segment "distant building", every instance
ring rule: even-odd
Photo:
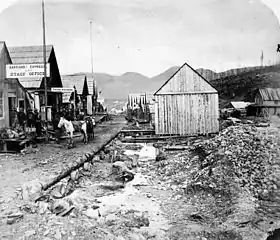
[[[5,42],[0,42],[0,127],[11,127],[15,119],[15,110],[19,110],[21,108],[25,113],[32,103],[33,105],[33,100],[31,96],[27,92],[17,79],[6,79],[6,64],[12,64],[11,58],[7,48]]]
[[[218,92],[208,81],[189,65],[186,62],[174,75],[163,84],[155,94],[155,130],[156,134],[165,135],[193,135],[215,133],[219,132],[219,107]]]
[[[248,106],[252,105],[254,103],[241,101],[237,101],[235,102],[230,102],[230,103],[226,105],[226,109],[223,109],[231,113],[235,112],[233,111],[238,111],[240,114],[240,116],[246,116],[247,114],[247,110]]]
[[[269,116],[272,115],[279,115],[280,113],[280,88],[265,88],[261,89],[258,89],[255,95],[255,101],[254,108],[256,108],[257,115]]]
[[[137,105],[140,105],[153,104],[154,100],[154,94],[152,93],[132,93],[128,95],[128,107],[133,108]]]
[[[51,106],[58,109],[62,103],[62,94],[55,92],[51,92],[51,87],[62,87],[62,83],[60,74],[55,54],[54,47],[51,45],[46,45],[46,60],[50,65],[50,77],[47,77],[47,89],[48,101],[47,106]],[[44,63],[43,52],[43,46],[24,46],[20,47],[9,47],[9,51],[13,64],[29,64]],[[20,83],[24,86],[33,97],[35,101],[34,108],[40,110],[41,106],[45,106],[44,83],[42,76],[37,78],[19,78]]]
[[[87,78],[85,74],[74,74],[70,75],[62,75],[62,84],[64,88],[76,88],[77,96],[79,100],[79,106],[81,110],[86,110],[87,108],[87,96],[90,95],[87,81]],[[71,100],[74,100],[73,93],[63,93],[63,103],[65,104],[70,103],[70,97],[72,96],[73,99]]]

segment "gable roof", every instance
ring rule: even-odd
[[[236,102],[231,102],[230,104],[236,109],[244,109],[250,105],[252,105],[252,103],[248,102],[238,101]]]
[[[75,86],[76,90],[77,90],[77,94],[82,95],[83,93],[84,86],[86,83],[86,75],[82,74],[74,74],[72,75],[63,75],[61,76],[62,82],[63,87],[67,88],[71,88]]]
[[[6,53],[8,57],[9,62],[12,63],[12,61],[10,55],[10,54],[6,45],[5,41],[0,41],[0,55],[2,55],[3,51],[6,51]]]
[[[8,50],[10,54],[13,64],[27,64],[38,63],[42,63],[44,62],[43,53],[43,47],[42,45],[40,46],[29,46],[13,47],[9,47]],[[51,53],[53,49],[53,45],[47,45],[46,48],[46,56],[47,62],[49,61]]]
[[[188,67],[200,77],[206,82],[213,88],[215,89],[215,87],[204,77],[198,72],[188,64],[185,62],[170,78],[154,93],[155,96],[165,85],[167,85],[168,82],[176,75],[180,72],[182,68],[186,66]]]
[[[280,101],[280,88],[265,88],[263,89],[259,89],[259,92],[261,96],[264,101]]]

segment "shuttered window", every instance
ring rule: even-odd
[[[3,118],[4,116],[4,111],[3,96],[3,91],[0,91],[0,118]]]

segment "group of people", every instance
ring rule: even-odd
[[[23,131],[25,131],[34,128],[36,129],[36,134],[37,136],[41,136],[42,129],[41,122],[41,117],[37,109],[36,109],[33,111],[30,109],[27,110],[27,113],[24,112],[23,108],[20,108],[18,112],[17,109],[14,109],[13,112],[13,118],[14,120],[12,126],[14,128],[18,128],[18,127]]]

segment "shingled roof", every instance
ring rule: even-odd
[[[75,86],[76,90],[77,90],[77,94],[82,95],[83,93],[85,83],[87,88],[87,86],[86,75],[82,74],[74,74],[72,75],[63,75],[61,76],[62,80],[62,84],[64,88],[71,88]]]
[[[41,63],[41,65],[44,61],[43,54],[43,47],[42,45],[40,46],[31,46],[9,47],[8,49],[13,64],[36,64]],[[55,87],[60,87],[62,86],[61,79],[58,68],[54,51],[54,49],[53,45],[47,45],[46,48],[46,59],[48,64],[49,62],[52,66],[51,68],[53,73],[50,79],[50,82],[48,79],[48,85]],[[40,88],[42,82],[42,78],[19,78],[20,83],[26,88]]]
[[[261,96],[264,101],[280,101],[280,88],[265,88],[263,89],[259,89],[259,92]]]
[[[23,46],[21,47],[9,47],[8,50],[10,54],[13,64],[27,64],[38,63],[42,63],[44,62],[43,53],[43,46]],[[50,56],[51,52],[53,49],[53,45],[47,45],[46,48],[46,57],[48,63]]]

